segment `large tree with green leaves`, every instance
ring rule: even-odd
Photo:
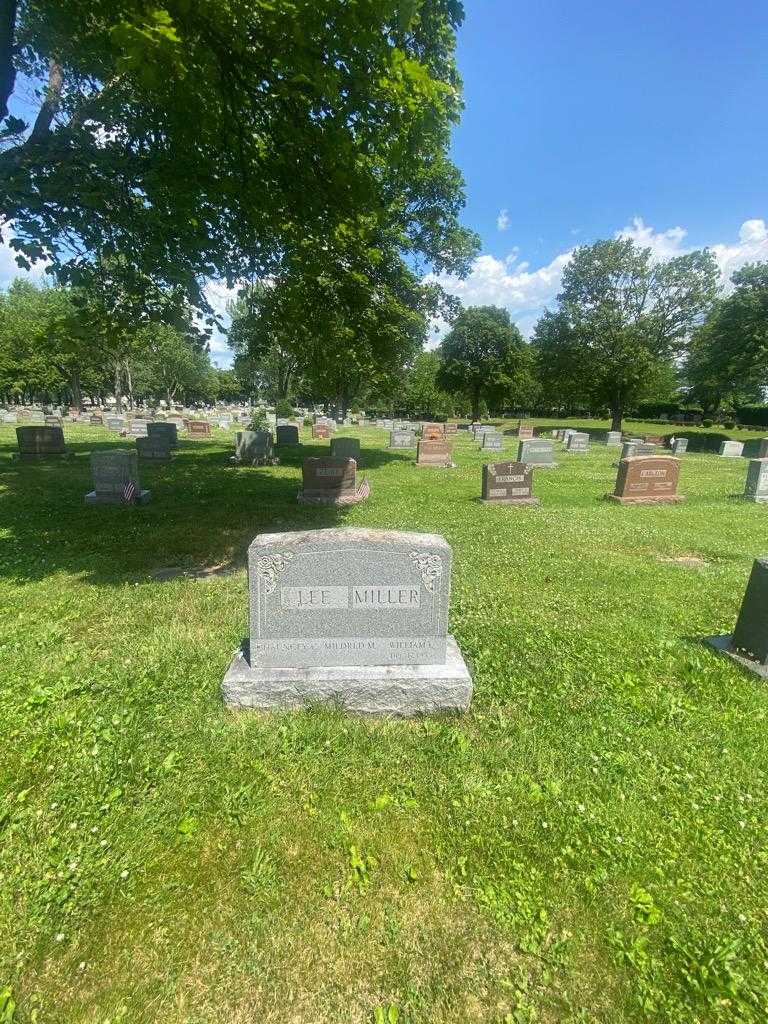
[[[206,304],[200,285],[206,277],[236,278],[285,274],[311,276],[405,254],[428,261],[435,270],[463,271],[474,252],[476,240],[458,225],[464,184],[447,156],[450,129],[461,111],[461,89],[454,58],[455,33],[464,16],[461,0],[210,0],[11,0],[0,19],[0,116],[18,81],[38,83],[38,108],[32,120],[10,115],[0,124],[4,151],[0,156],[0,202],[13,243],[27,261],[47,255],[60,278],[76,281],[96,255],[128,261],[133,271],[166,286],[182,286],[195,303]]]
[[[707,412],[715,412],[724,404],[733,408],[742,403],[758,400],[768,385],[768,262],[745,265],[732,276],[733,290],[716,304],[707,320],[693,333],[684,365],[683,375],[691,397],[700,402]]]
[[[545,314],[538,326],[534,343],[543,379],[556,394],[581,394],[592,406],[610,409],[613,430],[620,430],[625,413],[657,388],[661,378],[668,376],[669,361],[681,350],[694,328],[704,319],[716,299],[719,275],[713,255],[707,251],[697,251],[665,261],[654,261],[650,250],[638,246],[630,239],[615,239],[576,249],[564,272],[558,314]]]
[[[533,362],[530,350],[506,309],[492,306],[468,307],[460,313],[439,348],[441,365],[437,380],[438,386],[449,393],[464,393],[470,398],[473,419],[478,419],[481,405],[484,400],[489,407],[498,409],[534,400],[536,386],[532,371]]]

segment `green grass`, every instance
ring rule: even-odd
[[[587,456],[559,454],[559,469],[534,474],[539,510],[479,505],[481,454],[465,435],[456,442],[457,470],[416,470],[412,453],[385,451],[383,430],[362,431],[372,499],[343,513],[296,505],[299,452],[272,469],[238,468],[227,463],[231,441],[219,431],[212,442],[184,442],[174,464],[142,469],[154,499],[145,509],[86,508],[89,449],[122,443],[101,430],[67,426],[65,432],[78,457],[66,463],[11,463],[15,432],[0,426],[0,687],[0,1021],[43,1024],[202,1024],[359,1022],[525,1024],[536,1022],[765,1022],[768,1003],[767,689],[701,644],[701,637],[731,631],[754,555],[765,553],[768,509],[731,498],[743,491],[746,461],[688,454],[682,468],[683,506],[626,509],[601,500],[615,480],[615,451],[596,446]],[[231,714],[221,705],[218,686],[247,625],[245,551],[257,532],[342,524],[439,532],[455,550],[450,625],[474,671],[475,695],[469,715],[401,722],[362,720],[322,709],[276,715]],[[156,581],[162,568],[234,567],[230,575]],[[327,450],[327,442],[308,443],[304,455]]]

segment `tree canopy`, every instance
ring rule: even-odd
[[[473,418],[478,419],[481,401],[485,400],[491,408],[514,404],[534,398],[535,386],[531,353],[506,309],[490,306],[466,308],[459,314],[439,350],[442,362],[437,380],[438,386],[447,392],[463,392],[470,398]]]
[[[651,252],[628,239],[613,239],[578,248],[564,271],[562,290],[558,297],[559,311],[546,314],[538,323],[534,343],[541,377],[556,394],[582,397],[586,404],[610,409],[613,429],[619,430],[625,413],[657,386],[661,378],[668,377],[670,361],[713,306],[717,293],[718,273],[714,257],[707,251],[697,251],[663,262],[653,262]]]

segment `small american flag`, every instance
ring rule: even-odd
[[[122,499],[125,504],[130,504],[134,503],[136,496],[136,487],[133,481],[128,480],[123,489]]]

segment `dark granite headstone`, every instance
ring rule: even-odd
[[[176,423],[166,422],[152,422],[147,425],[147,437],[169,448],[178,448],[178,429]]]
[[[276,439],[278,447],[284,446],[295,445],[299,445],[299,428],[295,425],[288,424],[284,425],[277,425],[276,430]]]
[[[103,504],[124,505],[128,506],[147,503],[151,496],[149,491],[141,489],[138,471],[138,456],[136,451],[120,450],[112,450],[103,452],[94,452],[91,456],[91,466],[94,490],[86,495],[85,502],[90,505]]]
[[[481,500],[485,503],[496,503],[526,505],[539,505],[539,500],[532,495],[532,467],[520,462],[506,461],[486,464],[483,468]]]
[[[65,447],[63,428],[59,426],[24,426],[16,428],[17,441],[19,450],[18,457],[23,460],[49,457],[64,456],[70,453]]]
[[[331,457],[335,458],[346,459],[350,458],[355,459],[359,466],[360,461],[361,447],[359,439],[350,437],[336,437],[331,439],[330,446],[330,451]]]
[[[768,679],[768,555],[755,558],[733,635],[709,637],[706,642],[728,656],[738,664],[764,679]]]

